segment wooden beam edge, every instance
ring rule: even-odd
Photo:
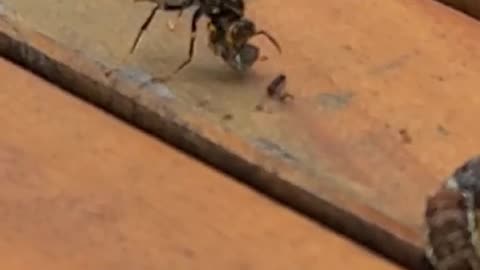
[[[434,0],[444,5],[449,8],[453,9],[466,15],[476,20],[480,20],[480,1],[476,0]]]
[[[103,63],[89,57],[80,51],[70,49],[29,27],[13,12],[5,8],[0,1],[0,54],[16,63],[21,65],[79,97],[90,102],[135,126],[163,140],[206,162],[277,200],[349,237],[400,264],[413,269],[423,269],[427,267],[423,254],[422,242],[416,232],[397,223],[363,203],[337,194],[329,194],[325,185],[325,192],[316,192],[308,189],[309,176],[303,174],[282,160],[273,158],[250,145],[226,130],[212,124],[177,104],[171,102],[167,95],[160,95],[139,87],[143,77],[148,78],[148,74],[113,73],[110,77],[105,74],[110,69]],[[235,149],[226,148],[227,142],[236,144]],[[159,90],[163,85],[149,86]]]

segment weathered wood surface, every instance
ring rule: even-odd
[[[2,126],[0,138],[0,258],[3,268],[12,270],[57,269],[295,269],[344,269],[393,270],[399,268],[346,239],[279,205],[239,183],[142,132],[137,130],[80,100],[63,92],[58,88],[0,58],[0,74],[3,79],[0,94],[0,119]]]
[[[394,0],[297,1],[294,8],[283,2],[268,0],[249,2],[249,15],[279,38],[285,52],[280,58],[263,40],[259,40],[271,59],[255,66],[254,72],[243,78],[236,77],[207,50],[201,30],[195,63],[168,85],[151,85],[141,90],[137,85],[151,74],[167,72],[185,58],[188,38],[188,12],[174,33],[169,33],[166,26],[167,15],[159,14],[136,54],[130,58],[124,72],[105,77],[105,66],[120,65],[138,28],[152,5],[135,4],[128,0],[100,0],[95,2],[46,0],[41,2],[28,0],[4,1],[17,10],[23,22],[13,20],[6,8],[0,19],[0,52],[21,61],[118,115],[191,152],[319,220],[409,266],[418,266],[422,253],[422,218],[425,197],[452,169],[478,151],[480,130],[476,126],[480,100],[478,93],[480,63],[475,59],[480,46],[480,32],[478,23],[434,1]],[[254,108],[263,95],[266,85],[278,71],[284,71],[289,77],[289,89],[297,96],[294,103],[283,107],[270,104],[273,113],[256,112]],[[48,38],[29,29],[36,29],[52,38]]]

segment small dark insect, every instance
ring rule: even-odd
[[[233,119],[233,115],[229,113],[228,113],[224,115],[223,115],[222,119],[226,121],[231,120]]]
[[[151,1],[157,4],[153,9],[141,27],[139,32],[136,37],[130,51],[132,54],[135,49],[144,31],[146,31],[157,11],[161,9],[165,11],[179,11],[177,19],[181,16],[183,11],[190,7],[196,6],[191,22],[191,30],[189,47],[187,59],[182,63],[168,75],[163,78],[155,78],[154,80],[166,81],[181,70],[191,62],[194,56],[198,21],[203,16],[208,17],[209,46],[215,55],[221,56],[226,63],[237,71],[244,71],[253,65],[259,58],[259,48],[249,43],[249,40],[255,36],[262,35],[268,38],[274,45],[281,54],[281,49],[277,41],[267,31],[256,29],[256,25],[250,20],[244,17],[245,4],[243,0],[185,0],[180,4],[173,5],[166,2],[162,5],[159,1],[151,0],[135,0],[135,2],[144,1]]]
[[[425,214],[426,223],[428,228],[427,237],[427,241],[426,256],[436,270],[480,270],[480,261],[477,255],[473,235],[475,234],[476,224],[473,207],[469,197],[457,190],[443,188],[435,194],[427,199],[427,204]]]
[[[437,130],[439,133],[440,134],[444,136],[448,136],[450,134],[449,130],[446,129],[443,125],[439,124],[437,126]]]
[[[412,138],[408,132],[408,130],[406,129],[401,129],[398,131],[403,143],[408,144],[412,143]]]
[[[267,93],[266,97],[262,98],[259,104],[256,105],[255,108],[256,111],[266,111],[265,106],[266,98],[268,98],[282,102],[282,103],[287,101],[287,99],[294,99],[294,96],[289,93],[285,91],[286,85],[286,76],[283,74],[279,74],[273,79],[267,87]]]
[[[267,92],[268,96],[274,99],[278,99],[281,101],[286,101],[287,98],[294,99],[293,95],[290,94],[285,91],[286,83],[286,76],[283,74],[279,74],[269,85],[267,88]]]

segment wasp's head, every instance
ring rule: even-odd
[[[245,71],[251,67],[257,60],[259,56],[259,49],[255,46],[247,43],[238,50],[235,54],[231,56],[231,58],[227,60],[227,62],[230,66],[236,70],[241,72]]]
[[[237,48],[241,47],[246,44],[249,39],[255,34],[256,30],[255,24],[251,21],[244,18],[237,21],[232,22],[227,31],[227,40],[232,46]]]

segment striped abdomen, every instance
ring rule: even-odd
[[[480,261],[477,256],[475,248],[472,242],[472,237],[476,227],[475,218],[471,207],[470,198],[466,196],[461,191],[445,188],[439,191],[433,196],[428,198],[425,216],[428,229],[427,236],[428,245],[427,248],[427,256],[436,270],[480,270]]]

